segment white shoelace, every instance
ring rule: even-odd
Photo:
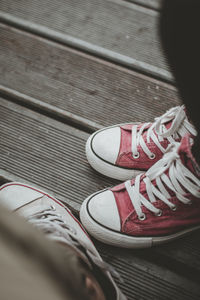
[[[196,135],[196,131],[192,124],[188,120],[188,119],[184,110],[184,106],[178,106],[173,108],[168,111],[163,115],[157,118],[155,118],[155,122],[147,129],[147,127],[152,123],[144,123],[138,131],[138,125],[133,125],[132,130],[132,153],[134,158],[139,158],[138,146],[140,145],[143,150],[150,159],[155,159],[155,154],[151,152],[147,145],[150,141],[151,139],[163,153],[167,150],[159,142],[163,141],[165,137],[170,143],[174,143],[178,137],[182,137],[188,132],[192,134],[192,135]],[[147,144],[145,142],[143,138],[143,134],[145,130],[145,128],[147,133]],[[169,129],[166,128],[165,123],[170,121],[173,120],[171,125]],[[154,133],[154,129],[157,134]]]
[[[71,238],[71,234],[76,235],[76,230],[68,225],[62,218],[62,216],[58,214],[56,214],[54,206],[49,206],[51,207],[48,207],[43,210],[39,211],[28,217],[28,221],[38,228],[46,234],[52,234],[56,236],[57,237],[63,237],[67,241],[73,244],[74,244],[74,239]]]
[[[144,206],[150,211],[159,217],[163,212],[152,204],[156,201],[156,198],[161,200],[173,210],[176,210],[176,206],[169,201],[170,195],[165,186],[169,188],[172,192],[173,191],[179,201],[185,204],[191,204],[191,200],[187,199],[185,196],[186,190],[193,195],[200,198],[200,180],[195,177],[182,163],[177,151],[179,144],[178,142],[173,145],[171,145],[161,160],[160,160],[149,169],[145,174],[144,180],[140,178],[143,174],[136,176],[134,185],[132,185],[130,180],[125,182],[125,186],[139,219],[143,221],[146,217],[142,210],[142,206]],[[146,190],[149,200],[146,199],[140,192],[140,188],[141,180],[146,184]],[[169,168],[169,174],[168,176],[164,173]],[[156,182],[156,187],[152,182],[154,179]],[[181,185],[182,185],[185,189],[184,191]]]
[[[118,272],[110,265],[102,260],[89,250],[82,244],[78,238],[78,235],[75,228],[72,227],[64,221],[61,215],[56,213],[56,210],[54,206],[49,206],[44,209],[40,211],[40,210],[34,213],[27,218],[28,221],[40,230],[44,232],[45,235],[50,235],[50,238],[57,240],[58,238],[64,239],[65,242],[70,245],[77,248],[78,251],[82,253],[82,255],[86,257],[86,259],[91,261],[102,270],[110,272],[113,276],[117,278],[122,282],[123,282]]]

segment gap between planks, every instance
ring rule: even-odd
[[[0,11],[0,22],[20,29],[42,37],[73,48],[95,56],[127,68],[138,72],[145,75],[151,75],[153,78],[161,80],[168,83],[174,84],[174,79],[171,72],[142,61],[140,61],[132,57],[124,55],[119,53],[97,45],[91,43],[69,35],[41,25],[28,21],[7,13]]]
[[[100,129],[104,127],[101,125],[67,111],[59,108],[50,104],[34,98],[7,87],[0,85],[0,96],[6,99],[7,100],[24,106],[35,111],[52,118],[59,121],[60,122],[67,124],[76,128],[84,131],[88,133],[92,133],[92,132]]]
[[[120,270],[122,271],[126,269],[127,262],[131,262],[133,270],[135,265],[135,260],[137,260],[139,269],[152,281],[155,277],[162,284],[162,275],[165,283],[169,290],[170,294],[177,284],[178,290],[183,284],[187,293],[191,288],[192,292],[191,299],[199,299],[194,295],[199,293],[198,285],[197,284],[199,271],[191,268],[191,259],[180,260],[179,255],[180,246],[183,252],[188,250],[184,248],[184,239],[182,239],[182,245],[180,240],[172,244],[177,245],[171,255],[173,255],[173,259],[170,259],[170,255],[166,260],[167,255],[164,250],[164,248],[158,247],[150,249],[136,251],[130,250],[131,251],[120,249],[113,249],[114,253],[115,259],[122,258]],[[31,111],[25,108],[19,106],[13,103],[10,103],[5,100],[1,99],[1,105],[10,109],[10,112],[14,111],[23,122],[20,124],[25,124],[22,117],[31,118],[38,123],[33,122],[42,132],[46,128],[57,128],[60,132],[58,137],[56,130],[54,134],[56,138],[57,147],[54,146],[55,151],[60,143],[62,148],[62,141],[65,137],[62,136],[62,132],[70,133],[74,135],[84,143],[88,135],[86,134],[82,135],[82,132],[58,122],[54,121],[47,117]],[[108,184],[109,180],[105,180],[104,176],[99,176],[94,179],[94,174],[91,169],[86,173],[80,169],[77,173],[79,177],[77,177],[77,183],[81,180],[86,181],[86,176],[91,176],[87,192],[91,194],[91,189],[98,189],[98,186],[92,186],[97,180]],[[18,175],[12,175],[7,166],[6,171],[1,169],[0,173],[3,180],[19,180],[30,184],[32,181],[31,171],[28,167],[30,179],[27,180]],[[67,193],[67,189],[71,188],[72,199],[82,198],[84,193],[77,191],[75,186],[69,185],[64,188]],[[74,201],[70,201],[66,200],[66,197],[60,197],[59,191],[55,191],[54,195],[60,200],[70,205],[76,210],[80,208],[80,203],[78,203],[74,206]],[[45,147],[45,151],[50,151],[48,142],[40,140],[39,142],[33,135],[34,140],[36,141],[41,152],[42,143]],[[15,123],[12,125],[9,120],[13,120],[11,117],[8,121],[13,131],[10,137],[20,134],[17,128],[15,128]],[[48,191],[55,188],[52,184],[43,188]],[[80,159],[80,164],[83,163],[81,158],[74,157],[74,162]],[[33,153],[30,148],[29,152],[31,156],[35,156],[35,148]],[[178,298],[176,299],[180,299],[180,290],[176,291]],[[40,181],[35,181],[35,186],[40,186]],[[20,142],[27,143],[23,136]],[[189,274],[181,274],[182,270]],[[27,142],[31,145],[30,139],[28,138]],[[126,281],[129,275],[126,271]],[[60,172],[60,169],[52,171],[55,172]],[[15,151],[12,145],[11,152]],[[129,291],[131,287],[129,282],[128,283]],[[66,164],[65,171],[69,168]],[[76,195],[72,194],[73,188]],[[20,164],[17,164],[17,168],[20,168]],[[46,172],[51,172],[51,170],[46,170]],[[21,130],[25,131],[22,126]],[[47,135],[51,133],[47,131]],[[19,159],[21,155],[19,151]],[[191,244],[195,242],[191,240]],[[43,176],[46,176],[44,171]],[[158,250],[163,248],[163,251]],[[51,165],[54,164],[52,160]],[[155,290],[151,292],[154,294]],[[6,158],[9,159],[10,155]],[[33,144],[32,147],[36,147]],[[81,155],[84,155],[83,151]],[[103,249],[107,249],[107,246]],[[131,272],[131,268],[128,272]],[[148,267],[145,265],[148,264]],[[198,246],[196,246],[197,250]]]
[[[49,114],[53,117],[89,132],[102,128],[102,126],[108,126],[119,123],[145,121],[149,121],[161,114],[171,107],[180,103],[176,90],[173,86],[163,82],[105,61],[103,60],[45,39],[6,25],[1,25],[0,37],[1,35],[0,57],[2,73],[0,90],[3,96],[10,100],[20,103]]]
[[[54,121],[47,117],[31,111],[13,103],[10,103],[5,100],[1,99],[1,106],[9,109],[11,114],[14,112],[14,117],[7,120],[10,134],[7,139],[15,137],[15,141],[9,144],[11,148],[4,148],[10,150],[10,155],[3,157],[6,159],[14,158],[13,153],[17,151],[17,169],[13,168],[10,164],[7,164],[6,172],[1,170],[0,174],[3,178],[9,180],[26,180],[26,175],[21,177],[22,171],[18,172],[18,168],[24,164],[24,155],[28,154],[30,159],[38,154],[37,162],[41,169],[40,163],[42,159],[41,154],[51,158],[47,160],[48,166],[43,170],[40,176],[36,173],[32,173],[31,169],[36,166],[22,166],[27,169],[24,174],[29,174],[28,183],[35,179],[35,185],[40,185],[40,181],[41,175],[44,177],[52,172],[62,176],[60,177],[62,190],[61,195],[66,195],[66,197],[61,198],[57,185],[59,184],[53,182],[49,183],[49,179],[47,184],[41,184],[48,190],[55,190],[55,195],[57,195],[58,199],[67,203],[77,211],[80,207],[81,202],[87,194],[97,191],[103,185],[117,184],[115,180],[107,179],[101,175],[96,175],[85,160],[84,147],[82,147],[89,134],[84,134],[80,131],[58,122]],[[159,263],[165,269],[171,261],[170,270],[182,276],[181,271],[187,271],[190,276],[184,275],[186,277],[195,281],[198,281],[199,268],[195,268],[195,263],[187,256],[193,254],[189,249],[188,253],[187,243],[190,243],[192,247],[196,247],[196,250],[199,254],[199,242],[195,243],[195,234],[193,234],[193,238],[189,239],[183,238],[168,245],[168,249],[163,246],[158,246],[153,249],[134,251],[135,255],[139,255],[142,260],[147,256],[149,261],[154,261],[160,257]],[[73,152],[74,158],[69,167],[68,163],[70,161],[66,155],[62,156],[63,163],[57,164],[58,151],[64,152],[63,146],[65,146],[67,151],[75,150],[77,146],[81,148],[78,155]],[[72,180],[65,181],[70,176],[77,177],[75,185]],[[77,190],[76,184],[86,187],[85,191]],[[30,124],[37,127],[33,132],[29,132]],[[21,120],[20,130],[16,128],[16,124]],[[2,128],[2,134],[5,129],[6,124],[1,122]],[[184,259],[184,254],[180,258],[180,246],[182,252],[187,254]],[[123,253],[128,253],[131,255],[132,251],[119,250]],[[19,174],[11,175],[11,170],[15,170]],[[71,137],[73,143],[78,144],[75,146],[69,144]],[[39,141],[37,137],[42,133],[43,138]],[[19,149],[26,149],[23,156]],[[5,137],[1,139],[3,143],[7,144]],[[54,150],[49,156],[48,152],[52,152],[51,145],[53,145]],[[170,249],[172,258],[167,254]],[[62,179],[63,170],[66,174]],[[48,178],[54,180],[54,175]],[[28,137],[25,138],[24,134],[28,134]],[[72,173],[71,167],[75,168]],[[19,142],[21,146],[15,145]],[[34,122],[26,118],[35,120]],[[52,170],[48,169],[53,166]],[[46,141],[42,139],[46,137]],[[54,158],[51,160],[52,154]],[[33,178],[31,174],[35,174]],[[73,202],[76,202],[74,207]],[[64,134],[67,133],[68,137]],[[69,200],[74,199],[75,201]],[[23,120],[23,115],[25,119]],[[79,203],[77,203],[77,198]]]
[[[55,198],[67,205],[70,210],[77,216],[79,215],[80,207],[81,206],[73,201],[71,201],[65,197],[64,197],[53,191],[48,189],[45,187],[41,187],[40,185],[33,183],[27,179],[25,179],[21,177],[11,173],[5,170],[1,169],[0,170],[0,185],[10,182],[18,182],[29,185],[45,192],[48,194],[52,195]]]

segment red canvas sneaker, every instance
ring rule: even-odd
[[[66,206],[52,196],[42,191],[28,185],[20,183],[12,182],[2,185],[0,188],[0,203],[8,208],[12,211],[19,214],[39,230],[44,232],[47,238],[59,243],[65,244],[75,250],[76,253],[81,257],[91,270],[92,271],[97,268],[100,276],[104,281],[108,291],[104,291],[107,299],[126,300],[126,298],[119,289],[111,276],[110,270],[114,272],[112,268],[102,260],[96,248],[83,227]]]
[[[145,173],[139,175],[134,179],[125,182],[115,187],[95,193],[85,200],[81,208],[80,216],[82,222],[90,234],[101,241],[115,246],[131,248],[141,248],[148,247],[173,240],[200,227],[200,169],[192,155],[190,143],[192,139],[187,134],[180,143],[172,144],[161,160],[154,165]]]
[[[187,133],[194,135],[196,135],[196,132],[193,126],[188,120],[184,106],[179,106],[171,109],[160,117],[155,119],[154,123],[130,124],[125,124],[117,125],[99,130],[89,137],[86,146],[86,155],[89,162],[94,169],[106,176],[124,181],[125,180],[130,179],[143,172],[148,170],[154,163],[161,159],[170,144],[174,142],[180,142],[181,138]]]

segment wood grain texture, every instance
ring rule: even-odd
[[[137,73],[82,53],[35,36],[15,29],[5,25],[0,25],[0,71],[1,75],[0,80],[0,84],[6,87],[36,99],[43,103],[67,112],[78,116],[85,119],[89,127],[94,128],[91,122],[104,126],[120,123],[136,121],[148,121],[161,114],[171,107],[180,104],[175,88],[169,85]]]
[[[0,8],[5,12],[37,24],[37,31],[35,35],[22,30],[18,30],[6,25],[0,25],[0,93],[16,99],[32,108],[38,105],[42,113],[55,112],[59,118],[63,117],[80,125],[93,129],[124,122],[151,120],[169,108],[180,103],[174,87],[138,73],[105,61],[90,55],[48,40],[48,34],[41,38],[41,25],[54,30],[54,40],[59,42],[55,35],[70,36],[98,46],[136,60],[164,70],[168,70],[162,54],[156,29],[159,13],[142,7],[142,5],[159,10],[159,0],[135,0],[140,6],[117,0],[55,1],[49,0],[19,0],[1,0]],[[50,191],[60,199],[77,210],[88,195],[101,189],[118,183],[118,182],[99,175],[89,167],[84,154],[85,142],[88,137],[87,133],[21,106],[0,98],[0,182],[6,178],[11,180],[20,179]],[[105,260],[115,267],[125,281],[119,284],[129,300],[169,299],[186,300],[200,298],[199,276],[200,272],[200,241],[199,231],[167,245],[137,251],[113,248],[94,241]]]
[[[0,5],[0,9],[4,12],[20,18],[37,24],[37,26],[41,25],[45,27],[81,40],[90,44],[91,48],[97,46],[107,49],[116,53],[116,61],[118,53],[128,59],[133,58],[141,64],[141,69],[145,68],[142,64],[143,63],[153,68],[155,67],[161,70],[157,72],[162,74],[162,70],[169,70],[162,52],[157,28],[158,24],[159,14],[155,11],[147,9],[137,5],[118,0],[88,0],[84,1],[78,0],[72,0],[68,1],[62,0],[55,1],[51,0],[45,0],[41,1],[37,0],[18,1],[12,0],[1,0]],[[148,72],[152,71],[148,66]]]
[[[0,115],[1,149],[0,162],[1,168],[17,176],[55,193],[66,199],[65,202],[68,203],[68,199],[80,206],[82,200],[91,193],[110,185],[116,184],[118,182],[106,178],[96,173],[89,167],[85,157],[84,150],[85,139],[88,135],[80,131],[34,112],[25,108],[6,101],[0,98]],[[165,300],[174,298],[178,300],[199,299],[200,295],[199,280],[199,274],[198,263],[195,267],[194,261],[199,259],[200,254],[199,247],[199,233],[194,233],[191,238],[184,238],[176,242],[168,244],[168,247],[158,247],[150,249],[136,250],[131,250],[119,249],[111,247],[95,242],[105,260],[115,267],[121,275],[125,282],[120,286],[130,300],[139,299],[161,299]],[[180,248],[182,253],[182,258],[180,258]],[[194,280],[193,272],[197,278]],[[168,259],[165,263],[165,261],[168,254]]]
[[[59,123],[41,115],[30,111],[30,114],[26,113],[27,109],[5,101],[1,97],[0,102],[0,115],[1,149],[0,162],[1,168],[22,178],[27,179],[32,182],[48,189],[53,190],[57,193],[69,200],[79,204],[79,208],[83,200],[90,194],[107,186],[112,186],[115,181],[103,177],[90,169],[85,156],[85,141],[88,135],[71,127]],[[57,128],[55,124],[58,124]]]
[[[171,255],[171,260],[166,261],[165,258],[158,254],[160,247],[157,247],[157,254],[155,253],[155,249],[135,250],[120,249],[118,248],[108,246],[95,241],[96,245],[104,259],[114,266],[116,270],[120,273],[125,282],[121,283],[118,283],[119,285],[127,296],[129,300],[147,299],[158,300],[183,299],[188,300],[192,298],[197,299],[200,294],[199,281],[195,282],[192,278],[194,270],[190,271],[188,278],[191,276],[189,280],[183,277],[189,272],[185,264],[183,266],[181,271]],[[195,274],[198,279],[199,273]],[[171,266],[175,266],[171,271]],[[184,252],[184,248],[180,249],[185,253]],[[161,264],[165,261],[165,265]],[[191,290],[193,294],[189,294]],[[177,274],[180,271],[182,273]]]

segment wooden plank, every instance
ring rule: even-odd
[[[135,299],[157,299],[161,300],[180,299],[184,299],[188,300],[193,298],[198,299],[200,291],[199,284],[199,274],[194,274],[198,277],[198,282],[192,281],[193,273],[191,269],[188,277],[191,276],[189,280],[182,277],[187,274],[188,270],[186,266],[183,265],[182,274],[176,274],[178,270],[174,268],[174,271],[170,270],[170,266],[174,264],[174,260],[168,261],[167,260],[165,265],[160,264],[165,258],[159,255],[155,256],[154,249],[134,250],[121,249],[105,245],[95,241],[96,245],[104,259],[114,266],[115,268],[120,274],[125,281],[122,283],[118,283],[119,285],[130,300]],[[191,286],[192,295],[190,294],[189,287],[190,285],[188,280],[193,282],[194,286]],[[152,256],[154,261],[150,261]]]
[[[70,209],[77,217],[79,216],[80,204],[76,203],[73,201],[69,199],[66,199],[66,197],[59,194],[59,192],[57,193],[53,190],[48,189],[46,186],[40,186],[40,183],[35,183],[30,180],[32,179],[28,177],[24,178],[9,172],[3,169],[0,169],[0,185],[2,185],[9,182],[19,182],[25,184],[30,185],[36,188],[44,191],[49,194],[50,194],[57,199],[66,204]]]
[[[91,193],[111,184],[116,184],[116,181],[111,180],[99,175],[90,168],[87,163],[85,158],[84,149],[85,140],[89,135],[71,127],[20,106],[0,98],[0,115],[1,147],[0,163],[1,167],[4,171],[4,177],[8,176],[12,181],[12,173],[14,179],[19,177],[43,188],[52,191],[57,195],[66,199],[65,202],[75,203],[80,206],[82,200]],[[159,250],[161,247],[136,251],[132,250],[119,249],[111,247],[95,242],[105,259],[118,270],[125,282],[120,286],[130,300],[137,299],[161,299],[165,300],[174,298],[178,300],[199,299],[200,295],[199,282],[199,273],[195,272],[196,268],[190,269],[191,257],[187,259],[192,247],[199,253],[199,243],[195,238],[195,234],[188,253],[188,248],[181,244],[181,250],[189,254],[182,263],[184,272],[181,274],[177,267],[176,256],[175,251],[165,264],[164,261],[166,254]],[[173,246],[176,242],[169,244],[167,251]],[[194,281],[193,272],[196,276]]]
[[[183,264],[182,268],[181,269],[183,273],[184,271],[184,264],[187,260],[188,266],[189,266],[199,271],[200,271],[200,230],[198,230],[198,231],[178,240],[174,243],[170,243],[162,246],[155,250],[159,252],[159,255],[163,254],[166,260],[167,259],[173,257],[174,257],[176,262]],[[195,277],[199,279],[199,274],[197,275],[196,273]],[[191,270],[188,274],[189,275],[189,277],[192,272]]]
[[[34,1],[29,0],[17,2],[13,0],[2,0],[0,4],[0,9],[4,12],[0,14],[0,19],[5,22],[14,24],[25,29],[50,38],[73,46],[95,54],[115,61],[123,65],[138,69],[146,73],[150,73],[168,80],[172,80],[171,76],[161,49],[159,38],[157,31],[157,26],[159,15],[156,11],[150,10],[134,4],[119,0],[89,0],[83,1],[79,0],[73,1],[58,0],[56,3],[52,0]],[[6,13],[10,14],[7,17]]]
[[[70,204],[73,202],[80,205],[85,197],[99,189],[113,184],[114,181],[101,176],[94,171],[90,169],[86,161],[85,154],[85,141],[88,136],[88,134],[48,118],[6,101],[1,98],[0,105],[1,151],[0,164],[2,169],[15,175],[53,191],[59,195],[69,199]],[[82,182],[81,178],[85,179]],[[24,110],[26,113],[24,116]]]
[[[142,5],[142,6],[157,10],[160,10],[162,6],[163,0],[125,0],[123,1],[127,1],[137,4]]]
[[[29,103],[37,106],[41,109],[55,112],[61,117],[72,120],[73,119],[81,125],[87,126],[92,130],[98,128],[118,123],[137,121],[148,121],[161,114],[171,107],[180,104],[175,88],[170,85],[115,65],[52,42],[21,31],[5,25],[0,25],[0,68],[1,76],[0,80],[1,88],[1,93],[8,94],[22,99],[25,103]]]

